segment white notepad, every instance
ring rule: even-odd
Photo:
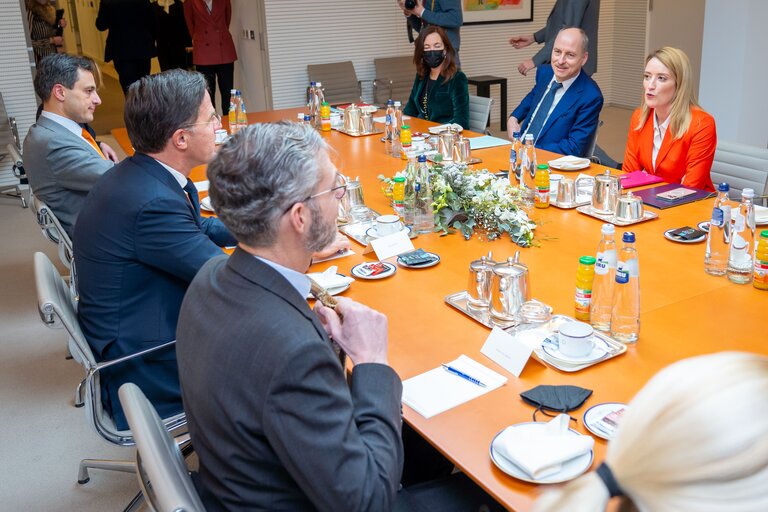
[[[468,138],[470,142],[470,146],[471,150],[481,149],[498,146],[507,145],[511,145],[511,141],[504,139],[486,135],[485,136]]]
[[[402,402],[426,418],[431,417],[489,392],[507,383],[507,378],[493,371],[470,358],[462,354],[459,358],[446,364],[481,381],[487,387],[482,387],[445,370],[442,366],[411,378],[403,382],[403,391]]]

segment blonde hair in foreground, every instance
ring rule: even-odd
[[[622,509],[655,512],[689,511],[704,512],[763,512],[768,510],[768,369],[768,357],[738,352],[724,352],[687,359],[671,365],[654,376],[631,402],[614,439],[609,444],[605,461],[626,495]],[[596,473],[590,472],[556,490],[543,494],[535,504],[534,512],[562,511],[575,512],[604,511],[609,499],[608,491]]]
[[[695,96],[691,65],[688,57],[682,50],[671,47],[664,47],[647,56],[645,62],[646,66],[651,59],[656,58],[669,70],[675,83],[675,94],[670,111],[670,121],[669,128],[674,139],[679,139],[688,131],[692,117],[691,108],[700,108]],[[640,118],[635,130],[640,131],[648,118],[651,110],[646,104],[645,95],[643,95]]]

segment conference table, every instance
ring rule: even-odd
[[[764,321],[768,306],[768,293],[706,274],[703,269],[705,243],[685,244],[665,240],[663,231],[709,220],[714,199],[707,199],[655,212],[659,218],[616,230],[617,246],[621,247],[621,233],[630,230],[636,233],[640,267],[641,321],[639,341],[619,356],[574,373],[561,372],[531,358],[518,379],[479,351],[491,331],[443,302],[446,296],[467,289],[469,263],[492,250],[495,261],[504,261],[520,250],[520,260],[528,266],[533,297],[553,307],[554,313],[573,316],[576,271],[580,255],[595,255],[602,222],[579,212],[555,208],[535,209],[531,216],[537,223],[534,246],[522,249],[506,237],[493,241],[463,238],[459,232],[441,237],[437,232],[413,238],[414,247],[439,254],[441,263],[428,269],[399,268],[393,277],[372,281],[357,279],[343,295],[386,313],[389,320],[389,362],[404,381],[464,355],[509,378],[503,387],[427,419],[403,405],[404,420],[509,510],[528,511],[537,495],[547,487],[519,481],[496,468],[488,450],[494,436],[509,425],[531,421],[534,408],[521,401],[520,393],[541,384],[581,386],[595,391],[583,407],[570,413],[580,421],[571,424],[576,431],[589,435],[582,422],[582,414],[592,405],[604,402],[627,402],[660,369],[682,358],[727,350],[737,350],[768,354],[768,337]],[[380,136],[354,137],[335,131],[321,134],[335,150],[334,159],[341,173],[361,181],[367,205],[382,214],[393,212],[377,175],[391,176],[404,168],[405,161],[386,155]],[[509,145],[472,151],[483,162],[473,167],[494,172],[508,169]],[[376,260],[374,253],[362,255],[364,247],[352,241],[354,255],[314,265],[310,271],[322,271],[334,264],[346,276],[355,264]],[[300,108],[248,114],[249,122],[295,121]],[[595,437],[593,470],[605,456],[607,442]],[[112,131],[122,146],[132,153],[125,129]],[[411,118],[412,130],[424,132],[434,123]],[[537,158],[540,163],[560,156],[538,149]],[[196,168],[191,176],[194,181],[205,180],[204,168]],[[602,173],[606,167],[593,164],[585,173]]]

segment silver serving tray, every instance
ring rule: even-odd
[[[587,197],[587,198],[580,201],[573,202],[567,203],[560,203],[555,199],[550,199],[550,204],[555,207],[562,209],[573,209],[582,206],[591,204],[591,197]]]
[[[467,291],[456,292],[445,297],[445,302],[474,320],[488,328],[499,327],[503,329],[508,329],[518,324],[514,321],[508,322],[500,321],[492,317],[489,308],[480,309],[470,306],[467,301]]]
[[[647,210],[645,210],[642,218],[629,221],[617,219],[614,214],[602,214],[593,211],[591,205],[584,206],[576,207],[576,211],[608,223],[618,226],[627,226],[639,223],[658,218],[658,214]]]
[[[384,133],[383,130],[376,128],[370,132],[349,132],[341,128],[332,128],[332,129],[353,137],[361,137],[379,134]]]

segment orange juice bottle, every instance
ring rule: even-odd
[[[575,318],[580,321],[589,322],[590,318],[590,310],[596,259],[591,256],[582,256],[579,260],[579,265],[576,277],[575,306]]]
[[[323,101],[320,108],[321,126],[321,131],[328,132],[326,131],[331,131],[330,110],[329,102]]]
[[[408,153],[411,149],[412,139],[411,130],[409,125],[402,125],[400,132],[401,158],[403,161],[408,159],[407,151]]]
[[[762,230],[757,243],[755,253],[753,275],[753,287],[762,290],[768,290],[768,230]]]
[[[550,179],[548,166],[545,164],[539,164],[537,168],[534,181],[535,187],[534,206],[537,208],[547,208],[550,204],[549,202],[550,198],[549,194],[550,190]]]

